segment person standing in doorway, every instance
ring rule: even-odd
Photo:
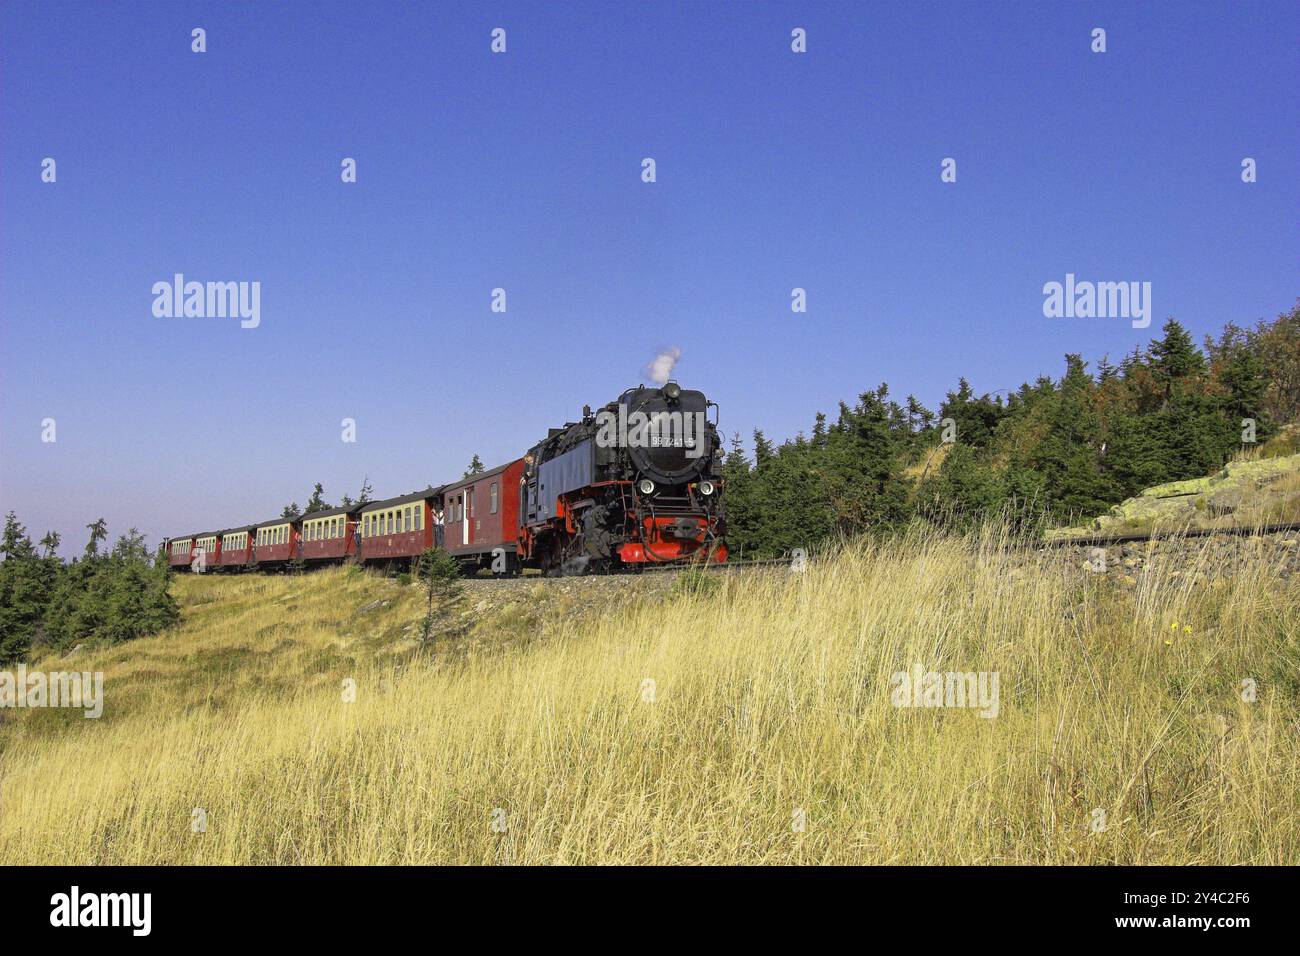
[[[434,546],[442,549],[444,540],[444,512],[441,505],[437,505],[433,513]]]

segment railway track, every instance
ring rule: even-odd
[[[1241,537],[1279,533],[1291,531],[1300,531],[1300,522],[1284,522],[1244,527],[1185,529],[1130,535],[1102,535],[1044,540],[1040,544],[1047,547],[1078,546],[1102,547],[1112,544],[1122,544],[1172,538],[1187,538],[1223,535]]]
[[[1051,548],[1077,546],[1096,547],[1177,538],[1196,538],[1220,535],[1242,537],[1290,532],[1300,532],[1300,522],[1282,522],[1262,525],[1238,527],[1185,529],[1124,535],[1100,535],[1041,540],[1033,544],[1038,547]],[[791,564],[792,558],[780,558],[743,561],[731,561],[721,564],[702,564],[670,565],[648,568],[635,572],[640,574],[678,572],[695,568],[713,571],[730,571],[740,569],[785,566]]]
[[[1030,545],[1038,548],[1087,547],[1099,547],[1175,538],[1196,538],[1223,535],[1238,537],[1294,532],[1300,533],[1300,522],[1283,522],[1244,527],[1186,529],[1127,535],[1100,535],[1040,540]],[[618,577],[633,577],[649,574],[679,573],[695,569],[717,572],[732,572],[737,570],[782,567],[788,567],[794,559],[790,557],[732,561],[721,563],[691,563],[641,567],[636,570],[617,573]],[[586,576],[581,574],[561,575],[549,577],[531,575],[502,578],[487,576],[466,578],[475,582],[532,582]]]

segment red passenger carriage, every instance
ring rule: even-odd
[[[255,526],[244,526],[239,528],[229,529],[221,533],[220,559],[217,563],[221,568],[236,567],[241,567],[248,564],[251,560],[252,554],[252,533]]]
[[[341,561],[356,554],[356,540],[357,516],[364,505],[352,505],[307,514],[302,517],[300,530],[302,542],[301,555],[304,560],[310,562]]]
[[[260,523],[252,527],[253,547],[253,562],[260,567],[283,565],[299,557],[299,528],[300,518],[288,518],[282,517]]]
[[[409,563],[434,543],[432,513],[434,506],[442,502],[442,488],[429,487],[422,491],[386,500],[367,503],[358,511],[358,521],[361,531],[360,557],[363,561],[372,562],[401,561]]]
[[[518,459],[491,470],[471,475],[444,487],[445,519],[444,547],[464,565],[472,567],[490,567],[498,574],[513,574],[519,570],[518,550],[520,490],[525,460]]]

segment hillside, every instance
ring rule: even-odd
[[[1300,521],[1300,454],[1282,457],[1233,460],[1211,476],[1167,483],[1149,488],[1111,508],[1110,512],[1083,525],[1055,530],[1048,534],[1049,538],[1104,534],[1120,535],[1186,529],[1249,527],[1268,524]]]
[[[719,574],[713,587],[682,588],[672,576],[474,583],[444,612],[432,649],[412,639],[424,602],[417,588],[343,569],[299,577],[178,578],[182,623],[160,636],[40,664],[105,671],[107,708],[99,721],[65,711],[6,711],[0,737],[0,863],[1292,863],[1300,850],[1300,683],[1300,593],[1271,572],[1267,559],[1241,563],[1234,577],[1197,585],[1154,564],[1129,588],[1037,551],[1017,551],[999,539],[912,537],[888,545],[854,544],[797,574],[781,570]],[[969,709],[893,707],[891,677],[916,663],[928,670],[997,673],[1000,689],[995,718]],[[1256,681],[1254,699],[1242,699],[1244,679]]]

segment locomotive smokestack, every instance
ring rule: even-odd
[[[667,383],[675,366],[681,355],[681,350],[677,346],[660,351],[652,361],[646,366],[645,375],[654,383],[661,386]]]

